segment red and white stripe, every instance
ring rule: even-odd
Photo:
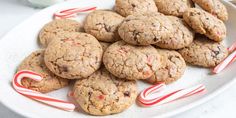
[[[87,7],[83,8],[75,8],[65,9],[54,13],[54,15],[53,15],[55,19],[59,19],[72,18],[76,17],[78,13],[91,11],[96,10],[96,7]]]
[[[74,111],[75,107],[75,105],[69,102],[68,102],[61,100],[48,96],[36,91],[25,88],[27,87],[22,86],[21,81],[24,78],[28,78],[37,81],[41,81],[43,79],[42,76],[34,72],[28,70],[24,70],[16,73],[13,79],[12,84],[14,89],[19,93],[30,98],[43,103],[56,108],[68,111]]]
[[[201,85],[199,85],[189,88],[177,90],[166,94],[161,95],[155,94],[155,98],[149,99],[151,98],[148,98],[150,94],[152,94],[156,92],[161,92],[165,87],[166,86],[162,83],[150,87],[146,89],[139,94],[138,100],[142,105],[147,106],[159,105],[171,102],[180,99],[191,96],[204,91],[205,90],[205,86],[200,84]]]
[[[224,69],[229,65],[235,61],[236,59],[236,51],[235,49],[232,53],[219,64],[214,68],[212,72],[216,74],[220,72]]]
[[[231,45],[228,49],[229,52],[234,52],[232,51],[236,50],[236,42],[234,42],[233,45]]]

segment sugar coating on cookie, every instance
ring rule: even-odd
[[[223,21],[229,20],[228,19],[228,13],[226,7],[218,0],[193,0],[193,2],[194,2],[200,6],[202,8],[213,15],[217,17]]]
[[[174,31],[174,33],[172,33],[165,38],[162,39],[162,40],[155,44],[156,45],[161,48],[170,49],[180,49],[189,46],[192,42],[194,38],[195,33],[193,31],[183,20],[177,17],[173,16],[168,16],[172,24]]]
[[[171,21],[165,16],[163,14],[159,13],[148,13],[144,14],[139,14],[131,15],[125,18],[125,19],[120,26],[118,30],[120,37],[126,42],[133,45],[147,45],[154,44],[161,40],[161,39],[166,37],[172,33],[173,33],[173,29]]]
[[[152,84],[156,84],[161,82],[165,82],[163,83],[167,84],[171,83],[181,78],[184,73],[186,69],[186,64],[182,56],[176,51],[171,50],[157,49],[158,52],[161,56],[162,63],[161,67],[157,70],[153,76],[145,80],[146,81]]]
[[[209,40],[207,37],[203,36],[197,36],[194,40],[192,44],[188,47],[184,48],[180,50],[179,51],[181,55],[182,55],[186,62],[191,63],[189,64],[205,67],[213,67],[217,65],[227,57],[228,53],[227,48],[225,47],[220,43]]]
[[[102,58],[103,51],[101,46],[99,43],[96,38],[89,34],[76,32],[71,32],[71,33],[67,35],[70,35],[70,37],[54,40],[50,43],[46,49],[44,58],[46,66],[54,73],[59,76],[68,79],[78,79],[80,78],[87,77],[94,72],[100,67]]]
[[[160,56],[155,48],[151,46],[136,46],[130,45],[126,43],[123,41],[118,41],[108,47],[103,56],[103,62],[105,66],[108,70],[110,72],[119,78],[122,78],[130,80],[146,79],[152,76],[156,70],[160,67],[161,63],[160,60]]]
[[[58,37],[59,37],[63,36],[65,31],[68,32],[76,32],[81,31],[81,24],[78,22],[74,20],[64,19],[57,19],[59,20],[54,20],[50,22],[45,25],[44,26],[41,30],[39,34],[39,41],[42,46],[46,47],[50,41]]]
[[[30,55],[23,60],[18,68],[18,71],[23,70],[30,70],[35,72],[41,75],[43,78],[42,80],[38,82],[28,78],[23,78],[21,82],[23,86],[29,89],[37,91],[44,93],[50,92],[64,87],[68,85],[69,81],[68,80],[57,76],[51,72],[49,70],[46,66],[44,62],[44,50],[39,50],[32,52]]]
[[[117,31],[118,29],[118,27],[123,20],[124,18],[120,15],[114,12],[106,10],[98,10],[93,12],[88,15],[85,21],[84,28],[86,32],[96,37],[99,41],[110,42],[114,42],[120,40],[120,38]]]
[[[137,86],[136,81],[120,79],[114,76],[105,69],[103,68],[94,73],[90,76],[81,80],[77,80],[74,86],[73,93],[74,98],[77,103],[81,106],[84,111],[90,114],[95,115],[106,115],[118,113],[123,111],[129,108],[135,101],[137,94]]]
[[[166,15],[171,15],[179,17],[182,17],[184,12],[189,8],[190,8],[194,7],[194,3],[190,0],[154,0],[158,9],[158,11]]]
[[[156,6],[154,1],[152,0],[116,0],[115,5],[115,11],[122,15],[126,17],[126,16],[131,15],[137,13],[145,13],[154,12],[158,12],[158,10]]]
[[[183,18],[186,23],[198,33],[206,35],[209,38],[213,40],[218,42],[223,40],[226,36],[226,27],[224,23],[220,20],[209,13],[203,10],[195,8],[190,8],[192,9],[189,9],[184,13]]]

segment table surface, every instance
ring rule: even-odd
[[[235,110],[236,106],[236,86],[233,86],[227,90],[213,99],[201,105],[183,113],[177,115],[176,118],[190,118],[188,117],[195,118],[223,118],[221,117],[228,118],[236,118],[236,114]],[[0,0],[0,11],[2,11],[0,18],[0,41],[4,34],[6,33],[16,26],[16,25],[20,23],[29,17],[33,14],[41,10],[30,7],[28,3],[23,0]],[[15,113],[8,109],[0,103],[0,117],[9,118],[22,118],[22,116],[21,116],[16,113]]]

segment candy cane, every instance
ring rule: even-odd
[[[233,45],[231,45],[228,49],[229,52],[234,52],[232,51],[236,50],[236,42],[234,42]]]
[[[96,10],[96,7],[87,7],[85,8],[72,8],[59,11],[55,13],[53,14],[55,15],[53,15],[55,19],[60,19],[69,18],[73,18],[77,16],[77,13],[90,11],[95,10]]]
[[[28,78],[37,81],[41,81],[43,79],[42,76],[34,72],[27,70],[24,70],[17,72],[14,77],[12,83],[13,87],[17,92],[30,98],[38,101],[53,107],[64,110],[69,111],[74,111],[75,107],[75,105],[69,102],[64,101],[47,96],[39,92],[28,89],[26,87],[22,86],[21,81],[24,78]]]
[[[161,90],[165,88],[165,85],[161,84],[157,84],[157,85],[152,86],[146,89],[139,94],[138,100],[142,105],[147,106],[159,105],[167,103],[190,96],[204,91],[205,90],[205,86],[203,85],[197,85],[197,86],[185,89],[176,90],[176,91],[167,94],[161,95],[155,95],[155,98],[153,99],[148,98],[148,94],[149,95],[155,92],[158,92],[163,91]]]
[[[226,58],[219,64],[214,68],[212,72],[216,74],[220,72],[224,69],[229,65],[235,61],[236,57],[236,50],[234,51]]]

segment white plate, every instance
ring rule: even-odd
[[[53,6],[43,10],[30,18],[15,28],[6,35],[0,42],[0,81],[0,100],[3,104],[17,113],[27,117],[55,117],[59,118],[68,117],[72,118],[85,117],[93,117],[80,112],[68,112],[60,110],[41,104],[21,95],[14,91],[11,85],[11,81],[17,67],[21,61],[33,51],[38,49],[37,40],[37,36],[39,31],[44,24],[52,20],[52,14],[56,11],[64,8],[73,7],[79,7],[96,6],[100,9],[109,9],[113,8],[114,4],[114,0],[81,0],[76,2],[74,1],[64,3]],[[186,71],[184,76],[178,81],[168,86],[169,89],[173,89],[180,88],[202,84],[206,85],[207,93],[197,95],[161,106],[157,106],[149,108],[145,108],[139,107],[135,104],[130,108],[122,113],[106,117],[132,117],[136,118],[162,116],[172,116],[201,104],[214,97],[218,94],[223,91],[231,85],[232,85],[236,77],[235,73],[236,67],[236,62],[234,64],[221,73],[216,75],[211,75],[209,69],[206,69],[194,67],[188,67]],[[224,43],[228,46],[235,41],[236,22],[236,8],[230,3],[224,2],[229,12],[229,19],[226,24],[228,31],[227,38]],[[58,97],[63,99],[67,99],[66,94],[69,88],[65,88],[48,94],[50,95]],[[145,88],[149,85],[139,82],[139,91]],[[86,15],[82,13],[78,20],[82,20]]]

